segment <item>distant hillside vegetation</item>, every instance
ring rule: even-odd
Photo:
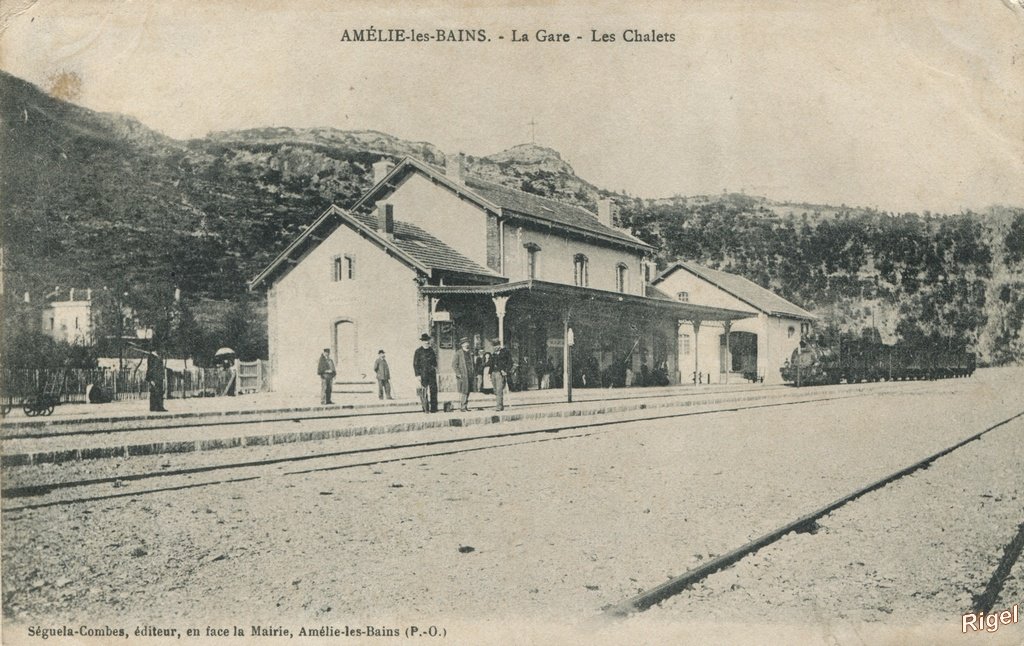
[[[384,133],[323,128],[267,128],[213,133],[201,139],[175,141],[125,116],[97,113],[50,97],[32,85],[0,71],[2,237],[6,294],[45,293],[57,285],[86,285],[126,294],[144,311],[178,288],[190,304],[245,300],[245,284],[330,203],[346,207],[371,185],[372,164],[384,158],[396,161],[408,155],[442,166],[446,156],[430,143],[405,141]],[[737,194],[646,199],[609,193],[579,178],[557,151],[527,143],[492,155],[467,158],[469,173],[498,183],[595,209],[599,197],[610,195],[617,199],[619,224],[661,248],[661,263],[682,257],[744,275],[847,329],[874,323],[892,337],[935,334],[962,337],[988,361],[1006,362],[1024,359],[1024,208],[993,207],[980,214],[894,214],[841,206],[790,204]],[[169,316],[163,306],[166,336],[194,314]]]

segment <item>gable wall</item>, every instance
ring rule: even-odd
[[[418,292],[414,271],[347,226],[342,225],[304,257],[268,290],[268,339],[273,372],[273,389],[280,391],[298,391],[315,396],[318,391],[317,360],[323,348],[333,347],[335,322],[343,319],[353,321],[356,340],[356,354],[352,361],[338,364],[338,380],[373,381],[372,367],[378,349],[386,349],[396,390],[403,378],[411,382],[412,369],[411,356],[416,345],[420,318]],[[333,281],[333,257],[353,254],[356,262],[354,280]],[[382,290],[386,290],[387,298],[381,298]],[[344,397],[336,397],[335,401],[344,401]]]

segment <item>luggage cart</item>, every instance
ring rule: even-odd
[[[65,371],[59,371],[49,376],[40,391],[33,395],[25,397],[22,403],[22,408],[27,416],[48,416],[52,414],[56,405],[58,405],[65,386],[66,378]]]

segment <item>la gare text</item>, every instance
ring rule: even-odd
[[[568,43],[575,42],[598,43],[676,43],[676,34],[655,29],[628,28],[621,31],[612,31],[593,29],[581,34],[549,29],[520,30],[516,29],[501,33],[489,32],[485,29],[458,28],[451,29],[378,28],[372,26],[365,28],[343,30],[340,42],[376,43],[485,43],[497,40],[514,43]]]

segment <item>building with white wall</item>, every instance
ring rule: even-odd
[[[733,321],[708,322],[680,328],[680,365],[694,366],[690,380],[696,372],[701,374],[700,381],[718,383],[738,378],[781,384],[780,368],[798,346],[815,317],[804,309],[743,277],[688,262],[677,262],[665,269],[651,282],[658,289],[677,300],[749,312],[752,317]]]
[[[269,347],[276,389],[317,392],[316,358],[328,347],[337,361],[339,389],[368,390],[372,387],[372,365],[379,349],[387,351],[397,394],[410,397],[415,387],[411,359],[421,333],[430,332],[439,355],[441,389],[454,387],[449,361],[461,337],[469,338],[474,352],[491,351],[497,336],[511,349],[515,368],[513,381],[517,387],[622,385],[645,376],[648,383],[679,383],[682,373],[678,364],[678,330],[680,320],[725,321],[754,315],[748,311],[677,301],[646,283],[654,248],[613,224],[611,202],[602,202],[597,212],[468,177],[459,159],[444,171],[408,157],[395,166],[383,160],[374,165],[376,184],[347,211],[332,205],[249,284],[251,289],[267,290]]]
[[[92,290],[71,288],[63,290],[59,287],[47,296],[47,300],[40,310],[41,331],[55,340],[81,345],[88,345],[93,343],[94,328],[93,313]]]

